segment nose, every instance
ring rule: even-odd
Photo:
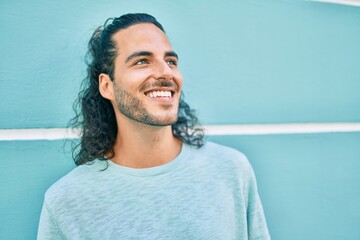
[[[172,79],[173,75],[173,74],[172,70],[168,64],[165,60],[161,60],[156,63],[154,67],[154,78],[157,79],[164,79],[168,80]]]

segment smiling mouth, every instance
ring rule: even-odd
[[[145,95],[151,98],[155,99],[157,98],[168,99],[172,98],[172,97],[174,94],[174,92],[169,90],[158,91],[156,90],[154,91],[150,91],[145,93]]]

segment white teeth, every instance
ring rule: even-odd
[[[151,92],[146,95],[152,98],[162,97],[163,98],[170,98],[171,96],[171,91],[153,91]]]

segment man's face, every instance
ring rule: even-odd
[[[177,121],[178,107],[182,84],[182,77],[177,65],[178,59],[170,44],[166,36],[159,28],[152,24],[143,23],[134,25],[113,35],[113,39],[116,43],[118,54],[115,60],[115,67],[113,85],[116,106],[121,114],[129,119],[149,125],[156,126],[164,126],[173,124]]]

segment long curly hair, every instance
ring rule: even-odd
[[[76,115],[68,122],[68,128],[81,128],[80,140],[76,140],[72,142],[72,155],[76,165],[80,165],[90,163],[95,159],[104,160],[111,158],[115,155],[113,148],[117,134],[118,128],[114,110],[110,101],[102,97],[99,91],[99,85],[98,78],[101,73],[108,74],[113,80],[114,68],[114,62],[117,52],[115,43],[112,39],[112,36],[119,31],[139,23],[150,23],[155,25],[165,33],[164,29],[160,23],[152,16],[144,13],[138,13],[134,14],[126,14],[116,18],[110,18],[101,26],[96,29],[91,38],[88,44],[88,50],[85,56],[85,62],[87,65],[87,75],[82,82],[80,91],[73,107]],[[203,146],[204,131],[199,125],[198,120],[195,113],[185,101],[183,92],[180,99],[177,122],[172,125],[172,130],[173,134],[187,144],[199,147]],[[109,155],[106,158],[105,154]]]

